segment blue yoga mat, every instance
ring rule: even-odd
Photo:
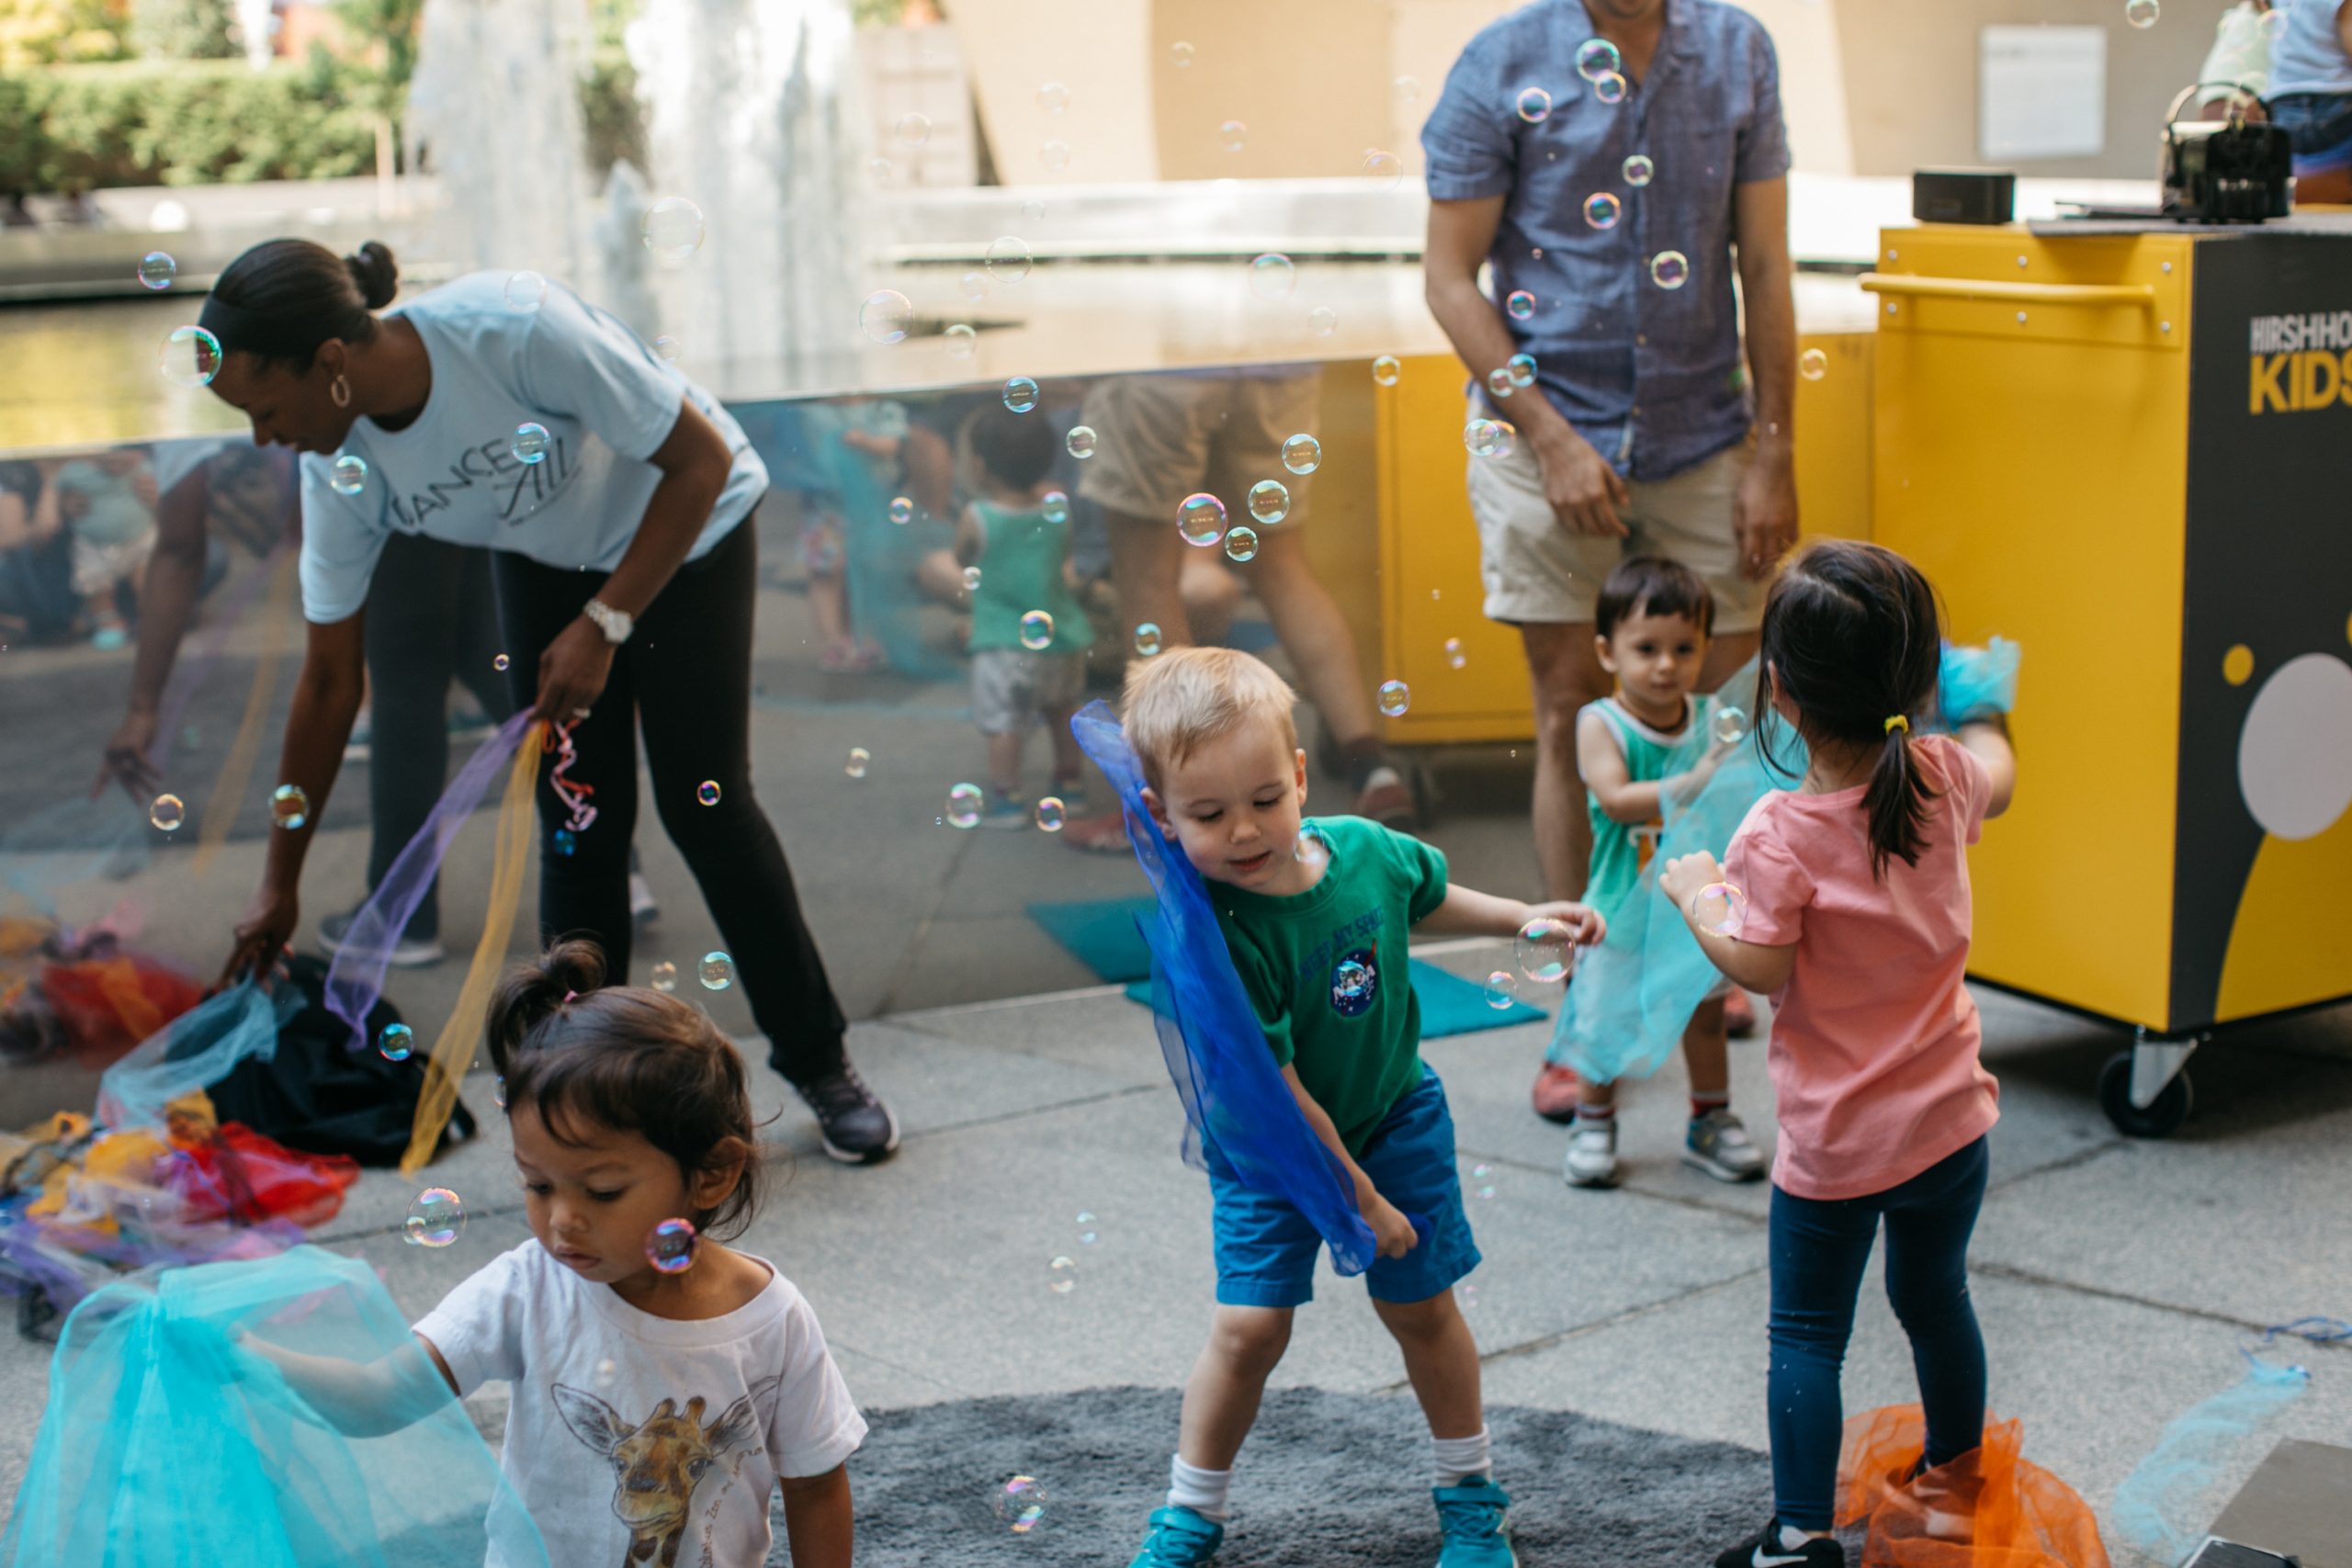
[[[1032,919],[1104,981],[1127,984],[1127,996],[1149,1006],[1149,954],[1134,921],[1157,907],[1150,898],[1128,898],[1031,905],[1027,910]],[[1521,1024],[1548,1016],[1546,1010],[1514,999],[1509,1008],[1492,1008],[1488,989],[1416,958],[1409,964],[1410,978],[1420,1002],[1424,1039]]]

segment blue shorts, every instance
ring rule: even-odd
[[[2273,100],[2270,109],[2272,121],[2289,132],[2295,175],[2304,176],[2352,165],[2352,95],[2292,94]]]
[[[1453,1128],[1442,1085],[1426,1067],[1420,1082],[1396,1102],[1356,1159],[1381,1195],[1407,1215],[1427,1222],[1424,1237],[1400,1258],[1377,1258],[1364,1274],[1374,1299],[1408,1304],[1437,1296],[1473,1270],[1481,1260],[1464,1207],[1456,1168]],[[1317,1257],[1325,1243],[1311,1223],[1285,1200],[1247,1188],[1211,1145],[1206,1152],[1214,1201],[1213,1229],[1220,1304],[1290,1308],[1310,1302]]]

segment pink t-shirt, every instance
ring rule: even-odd
[[[1792,1195],[1819,1200],[1849,1199],[1894,1188],[1986,1134],[1997,1119],[1997,1084],[1979,1063],[1980,1020],[1962,981],[1972,927],[1972,898],[1964,850],[1979,837],[1992,783],[1984,765],[1947,736],[1913,739],[1911,755],[1935,791],[1917,866],[1890,858],[1883,882],[1872,877],[1861,786],[1823,795],[1775,792],[1757,801],[1724,852],[1725,877],[1748,896],[1741,940],[1796,948],[1792,978],[1774,997],[1769,1063],[1778,1099],[1779,1139],[1772,1180]]]

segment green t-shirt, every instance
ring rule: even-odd
[[[1705,755],[1713,697],[1703,694],[1687,697],[1687,716],[1681,728],[1672,735],[1655,729],[1631,714],[1612,695],[1588,705],[1606,721],[1624,758],[1632,783],[1657,782],[1691,770]],[[1596,796],[1588,794],[1588,809],[1594,840],[1584,902],[1611,920],[1637,886],[1639,877],[1656,846],[1663,818],[1654,815],[1646,824],[1625,824],[1608,818]]]
[[[1230,954],[1278,1062],[1295,1065],[1303,1086],[1330,1117],[1351,1154],[1359,1153],[1392,1107],[1420,1080],[1419,1013],[1408,969],[1408,928],[1442,904],[1447,888],[1446,861],[1436,849],[1365,818],[1308,818],[1304,829],[1318,836],[1329,852],[1325,873],[1314,887],[1295,896],[1270,896],[1212,882],[1208,886]]]
[[[984,537],[977,562],[981,576],[972,596],[969,649],[1022,649],[1021,622],[1029,612],[1041,609],[1051,615],[1055,626],[1050,642],[1037,652],[1076,654],[1092,643],[1091,629],[1084,611],[1065,582],[1063,570],[1069,548],[1069,525],[1051,522],[1042,507],[1013,512],[978,499],[971,503]]]

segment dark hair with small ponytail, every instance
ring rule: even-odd
[[[1770,692],[1786,697],[1798,713],[1798,732],[1810,747],[1881,748],[1862,798],[1874,875],[1883,878],[1890,857],[1916,866],[1934,792],[1910,752],[1909,716],[1926,709],[1936,690],[1942,658],[1939,616],[1933,590],[1917,568],[1896,553],[1874,544],[1824,539],[1804,548],[1788,564],[1769,592],[1760,632],[1759,662]],[[1774,763],[1767,726],[1757,727],[1758,743]]]
[[[635,987],[604,987],[605,957],[595,942],[576,939],[559,942],[535,961],[515,964],[501,978],[489,1007],[486,1032],[492,1064],[503,1080],[506,1110],[529,1103],[556,1141],[576,1146],[584,1125],[638,1134],[675,1161],[684,1178],[741,1161],[741,1177],[716,1208],[688,1215],[698,1231],[724,1241],[741,1234],[756,1210],[762,1169],[744,1070],[737,1050],[701,1010],[669,994]]]
[[[299,374],[307,372],[320,345],[334,339],[352,344],[370,342],[379,328],[372,312],[391,303],[397,293],[398,269],[391,251],[379,241],[367,241],[356,254],[343,257],[308,240],[280,239],[257,243],[238,255],[217,279],[200,313],[200,323],[219,340],[222,355],[248,351],[266,364],[283,363]]]

